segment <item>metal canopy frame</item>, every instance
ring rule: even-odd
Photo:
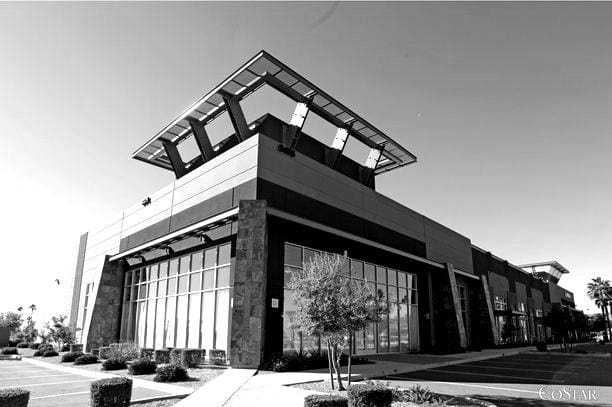
[[[133,153],[133,158],[176,172],[176,158],[173,163],[166,153],[168,143],[177,145],[193,135],[193,124],[199,122],[202,126],[212,121],[229,108],[230,115],[236,104],[250,95],[262,86],[266,84],[299,103],[308,103],[308,109],[339,128],[347,130],[349,137],[353,137],[367,146],[383,152],[373,171],[377,174],[416,162],[416,156],[357,114],[268,53],[262,50],[207,94],[192,105],[162,130]]]

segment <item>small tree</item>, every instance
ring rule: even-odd
[[[0,327],[4,327],[9,328],[10,333],[13,334],[17,332],[22,324],[23,320],[21,314],[14,312],[8,311],[10,312],[6,312],[0,313]]]
[[[305,263],[301,270],[295,270],[292,274],[288,286],[293,292],[293,298],[297,306],[297,311],[292,322],[307,335],[317,335],[325,339],[327,344],[329,368],[332,388],[334,384],[332,369],[336,375],[339,389],[344,390],[340,372],[340,357],[347,337],[351,339],[354,332],[363,328],[369,323],[378,321],[388,308],[370,291],[365,282],[349,279],[343,276],[341,270],[346,258],[338,255],[322,254],[316,254],[313,258]]]
[[[55,342],[58,343],[60,350],[64,344],[70,344],[74,343],[76,335],[75,329],[66,324],[67,315],[60,315],[58,316],[53,316],[50,321],[45,324],[45,327],[48,331],[48,337]]]

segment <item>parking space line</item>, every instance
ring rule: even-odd
[[[26,384],[18,386],[17,387],[27,387],[42,386],[49,385],[66,384],[71,383],[86,382],[96,380],[92,378],[88,379],[80,380],[69,381],[55,382],[42,383],[32,384]],[[4,389],[16,387],[16,386],[7,386],[3,387],[0,387],[0,389]]]
[[[62,373],[60,374],[43,375],[33,376],[24,376],[8,378],[0,378],[0,380],[9,380],[26,379],[39,378],[50,377],[65,376],[69,376],[73,374],[69,373]]]
[[[5,373],[27,373],[40,372],[53,371],[49,369],[34,369],[32,370],[20,370],[2,371],[0,369],[0,374]]]
[[[34,397],[30,398],[30,400],[42,399],[58,397],[62,397],[66,396],[77,395],[89,394],[91,392],[87,391],[83,391],[85,392],[79,392],[67,393],[50,395]]]
[[[579,373],[575,372],[566,372],[554,370],[549,370],[527,369],[515,368],[503,367],[487,366],[463,365],[456,365],[453,367],[467,367],[485,369],[511,370],[518,371],[529,371],[534,372],[551,373],[566,374],[575,375]]]
[[[399,376],[387,376],[388,378],[395,379],[393,378],[400,379],[409,379],[422,382],[442,384],[451,385],[482,388],[498,390],[517,392],[538,394],[538,392],[536,391],[508,388],[493,386],[489,386],[472,384],[451,382],[436,381],[422,380],[422,379]]]
[[[529,380],[542,381],[557,382],[562,383],[565,381],[561,380],[545,379],[539,378],[535,378],[519,376],[500,375],[494,374],[473,373],[467,372],[454,371],[435,369],[430,369],[429,372],[435,372],[448,373],[466,375],[472,375],[492,377],[499,377],[515,379]]]

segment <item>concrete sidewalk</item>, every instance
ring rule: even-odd
[[[278,407],[302,407],[305,396],[316,392],[286,386],[293,384],[329,380],[329,374],[327,369],[319,369],[310,371],[281,373],[267,372],[258,372],[255,376],[252,370],[232,369],[236,378],[233,386],[231,376],[224,377],[227,373],[210,382],[180,403],[180,407],[203,405],[210,407],[250,407],[255,406]],[[375,363],[353,366],[353,374],[354,380],[360,380],[366,378],[374,378],[391,374],[409,373],[415,371],[512,355],[528,351],[534,351],[535,347],[528,347],[501,349],[488,349],[478,352],[470,352],[446,355],[398,354],[388,354],[367,356]],[[347,368],[342,368],[345,373]]]

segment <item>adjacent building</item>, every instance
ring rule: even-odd
[[[420,351],[452,352],[509,342],[533,342],[550,336],[543,323],[544,315],[557,303],[574,308],[572,294],[558,286],[555,272],[568,272],[555,261],[518,267],[472,244],[469,238],[384,196],[376,190],[376,177],[416,162],[416,156],[345,105],[266,52],[261,51],[132,154],[135,159],[173,173],[176,181],[153,193],[143,192],[143,201],[124,210],[102,227],[81,235],[70,318],[87,350],[119,341],[133,341],[147,348],[184,347],[225,350],[232,366],[257,366],[275,353],[291,350],[305,351],[320,348],[320,339],[303,335],[290,321],[295,309],[287,284],[293,272],[317,252],[346,253],[350,259],[345,265],[346,278],[365,280],[373,290],[383,292],[393,306],[385,319],[356,334],[356,354]],[[263,87],[270,87],[296,103],[293,117],[278,118],[268,113],[248,123],[240,102]],[[305,122],[314,114],[336,128],[333,142],[326,145],[302,130]],[[234,132],[213,145],[206,128],[221,115],[229,116]],[[348,142],[358,142],[370,152],[361,163],[343,153]],[[198,154],[190,160],[181,155],[181,143],[195,141]]]

